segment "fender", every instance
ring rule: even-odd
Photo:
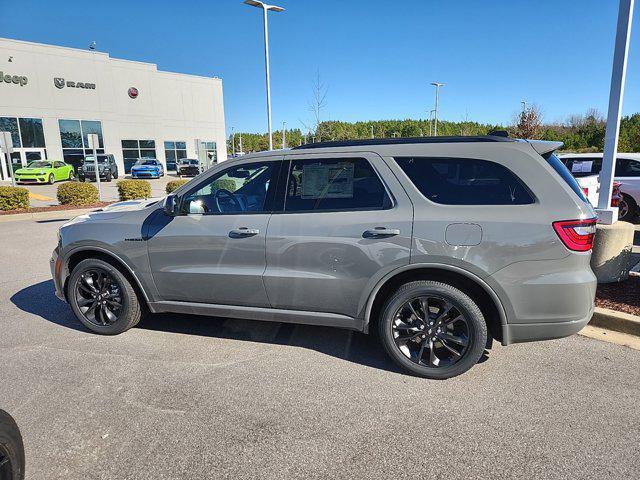
[[[134,279],[137,285],[142,293],[147,304],[150,305],[151,301],[148,296],[146,288],[134,271],[126,261],[122,259],[122,257],[113,251],[103,247],[92,245],[88,245],[84,246],[73,247],[69,252],[66,252],[64,256],[63,267],[65,273],[64,277],[63,286],[70,275],[68,268],[68,262],[70,257],[74,254],[83,251],[97,251],[105,254],[114,259],[120,264],[124,266]]]
[[[405,265],[396,269],[389,273],[378,282],[370,294],[366,303],[364,314],[364,330],[368,331],[371,313],[374,301],[379,291],[386,282],[401,273],[412,270],[427,268],[448,270],[465,276],[482,287],[494,302],[497,307],[503,332],[507,323],[506,313],[502,302],[499,297],[491,287],[480,277],[466,270],[459,267],[446,264],[436,263],[418,263]]]

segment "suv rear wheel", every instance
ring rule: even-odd
[[[68,292],[69,302],[77,318],[91,331],[102,334],[112,335],[121,333],[136,325],[141,319],[141,305],[134,288],[122,272],[112,265],[100,259],[87,259],[80,262],[73,270],[69,281]]]
[[[386,352],[399,366],[416,375],[434,379],[444,379],[460,375],[468,370],[480,360],[487,342],[487,326],[481,311],[474,301],[467,295],[449,284],[433,281],[414,281],[401,286],[387,301],[383,309],[379,324],[379,334]]]
[[[628,222],[633,220],[638,212],[638,207],[636,203],[633,198],[626,194],[623,194],[618,206],[619,208],[619,220]]]

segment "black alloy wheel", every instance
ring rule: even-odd
[[[402,285],[386,302],[379,320],[379,335],[387,354],[402,368],[418,376],[435,379],[444,379],[463,374],[479,361],[487,344],[487,326],[480,308],[467,294],[453,286],[442,282],[421,280]]]

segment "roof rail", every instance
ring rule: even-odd
[[[437,143],[465,143],[502,142],[512,142],[517,140],[500,135],[487,135],[483,136],[443,136],[421,137],[407,137],[385,138],[363,139],[332,141],[326,141],[315,143],[309,143],[294,147],[293,150],[333,147],[365,146],[380,145],[424,144]]]

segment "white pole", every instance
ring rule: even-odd
[[[235,157],[235,136],[234,127],[232,127],[232,156]]]
[[[263,4],[262,6],[263,10],[264,28],[265,57],[266,82],[267,100],[268,125],[269,145],[269,150],[273,150],[272,127],[271,105],[270,92],[270,75],[269,58],[268,35],[268,15],[267,6]]]
[[[88,140],[93,152],[93,157],[95,168],[95,173],[97,185],[98,189],[99,201],[103,200],[101,189],[101,186],[99,170],[99,165],[96,148],[97,148],[99,140],[97,134],[88,134]]]
[[[285,149],[286,147],[286,128],[285,130],[286,121],[283,121],[282,134],[282,149]]]
[[[634,0],[620,0],[617,27],[610,91],[602,169],[600,175],[600,191],[597,209],[600,223],[613,224],[617,219],[617,211],[611,207],[611,200],[620,125],[620,120],[624,91],[629,44],[633,12]]]
[[[438,109],[439,89],[439,85],[436,85],[435,101],[434,120],[434,136],[438,135],[437,131],[438,123]]]

